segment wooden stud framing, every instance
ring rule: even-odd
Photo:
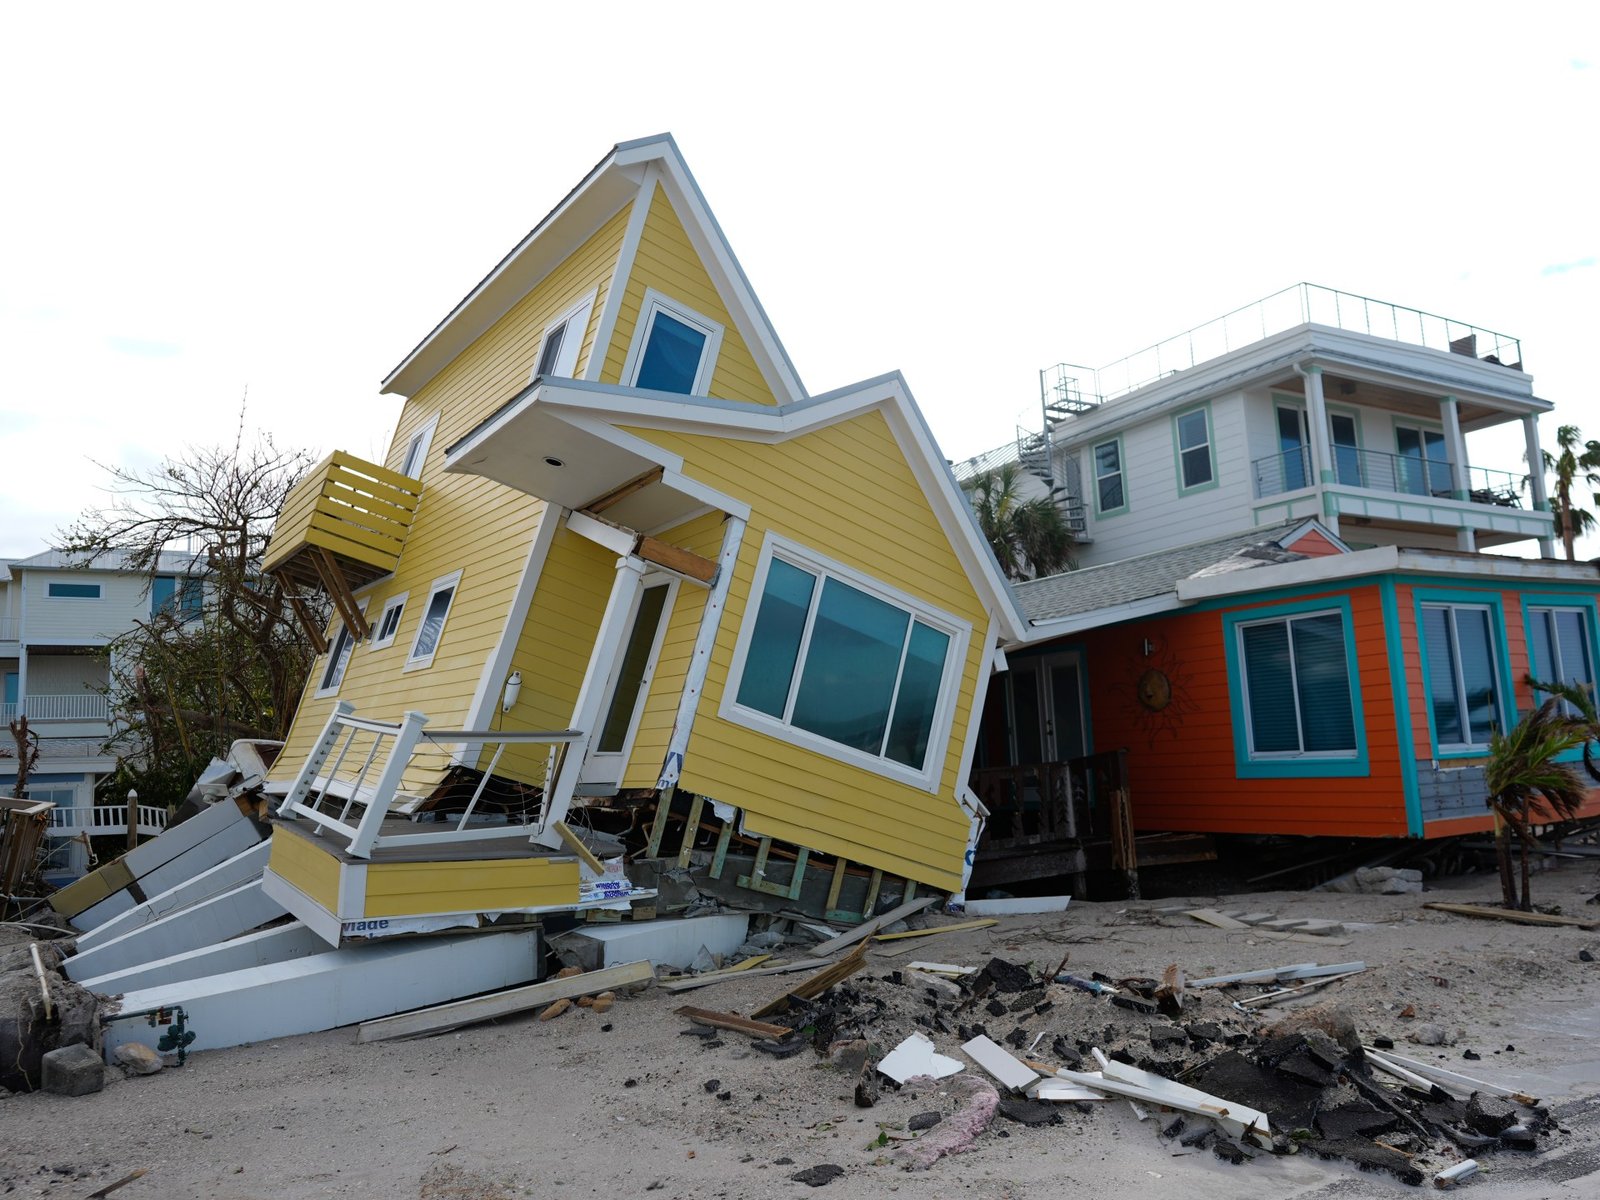
[[[721,878],[735,825],[737,817],[731,817],[723,822],[719,835],[710,871],[710,877],[714,879]]]
[[[680,868],[687,868],[690,862],[691,854],[697,834],[705,798],[699,794],[694,794],[691,800],[689,812],[677,861]]]
[[[871,874],[867,893],[862,907],[861,916],[862,920],[870,919],[876,906],[881,886],[883,872],[879,869],[874,869]]]
[[[829,920],[839,920],[838,906],[849,863],[844,857],[840,856],[836,860],[830,887],[824,907],[824,919]]]
[[[646,858],[658,858],[662,839],[673,799],[676,793],[676,788],[666,788],[658,794],[656,808],[652,823],[646,851]]]
[[[312,560],[322,584],[351,632],[353,638],[358,641],[365,640],[370,636],[370,631],[358,604],[333,554],[324,547],[314,547],[312,553]]]
[[[326,654],[329,647],[321,627],[316,621],[308,606],[300,596],[291,591],[286,591],[286,597],[291,608],[305,633],[318,654]]]

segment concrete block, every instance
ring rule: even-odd
[[[48,1051],[42,1056],[42,1090],[56,1094],[71,1096],[85,1095],[100,1091],[104,1085],[104,1065],[99,1055],[89,1045],[77,1044]]]

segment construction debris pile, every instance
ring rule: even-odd
[[[1000,1116],[999,1136],[1061,1124],[1067,1112],[1092,1113],[1102,1104],[1126,1099],[1178,1153],[1208,1152],[1237,1165],[1264,1154],[1316,1154],[1417,1184],[1444,1171],[1441,1187],[1474,1173],[1475,1157],[1497,1149],[1532,1151],[1558,1128],[1547,1109],[1530,1097],[1394,1052],[1391,1042],[1365,1046],[1347,1011],[1327,1001],[1266,1021],[1251,1001],[1305,991],[1364,971],[1363,963],[1306,964],[1189,981],[1175,965],[1158,977],[1117,979],[992,959],[981,967],[919,961],[870,975],[863,970],[890,960],[868,960],[860,946],[747,1016],[688,1005],[677,1010],[709,1050],[725,1045],[724,1033],[742,1034],[754,1050],[777,1059],[824,1060],[851,1076],[858,1108],[892,1104],[906,1115],[881,1122],[877,1145],[906,1170],[928,1169],[943,1156],[967,1150]]]

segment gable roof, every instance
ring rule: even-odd
[[[617,144],[451,311],[383,380],[380,391],[410,396],[416,393],[623,207],[658,183],[670,202],[780,407],[807,396],[793,365],[670,133]]]
[[[1180,605],[1176,588],[1181,580],[1252,569],[1271,564],[1301,560],[1308,556],[1282,548],[1293,543],[1310,526],[1331,537],[1318,523],[1296,520],[1073,571],[1019,584],[1016,591],[1035,631],[1044,626],[1052,636],[1064,630],[1052,627],[1069,623],[1081,629]]]

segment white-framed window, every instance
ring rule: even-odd
[[[1173,417],[1173,429],[1178,468],[1180,494],[1214,484],[1216,476],[1212,442],[1211,420],[1209,407],[1204,405]]]
[[[1421,607],[1427,688],[1437,748],[1441,752],[1486,749],[1493,731],[1506,728],[1501,698],[1495,634],[1496,610],[1488,605],[1424,603]]]
[[[1359,749],[1344,615],[1339,609],[1237,623],[1235,629],[1243,687],[1249,755],[1252,759],[1355,757]]]
[[[1106,515],[1124,510],[1128,502],[1125,484],[1121,438],[1116,438],[1093,446],[1091,452],[1096,489],[1096,510],[1098,515]]]
[[[413,479],[420,479],[425,462],[438,421],[438,416],[436,412],[414,431],[408,440],[398,468],[399,473]]]
[[[723,336],[723,326],[648,287],[621,376],[625,386],[683,394],[702,395],[707,393]]]
[[[401,621],[409,592],[405,592],[389,598],[385,601],[375,628],[374,638],[370,648],[375,650],[384,648],[394,643]]]
[[[200,578],[188,576],[158,575],[152,578],[150,590],[152,616],[167,612],[183,624],[201,617],[203,603],[203,586]]]
[[[573,376],[590,315],[597,293],[593,291],[549,324],[543,333],[530,380],[542,377],[553,378],[569,378]]]
[[[347,624],[341,620],[338,631],[331,643],[319,684],[314,694],[319,699],[337,694],[344,678],[355,644],[355,638]],[[363,600],[359,607],[364,611],[367,603]]]
[[[407,671],[425,668],[431,665],[437,653],[447,619],[463,573],[459,570],[433,581],[422,610],[416,635],[403,670]]]
[[[1574,607],[1540,607],[1528,608],[1530,663],[1533,677],[1540,682],[1562,683],[1587,692],[1592,703],[1596,701],[1596,674],[1586,609]],[[1579,715],[1570,702],[1563,701],[1561,707],[1569,715]]]
[[[102,598],[102,585],[98,583],[52,581],[47,583],[47,597],[54,599],[71,599],[98,600]]]
[[[970,626],[924,602],[770,533],[757,566],[750,608],[743,621],[720,713],[725,719],[900,780],[932,789],[936,786],[952,719],[954,692],[964,662]]]

